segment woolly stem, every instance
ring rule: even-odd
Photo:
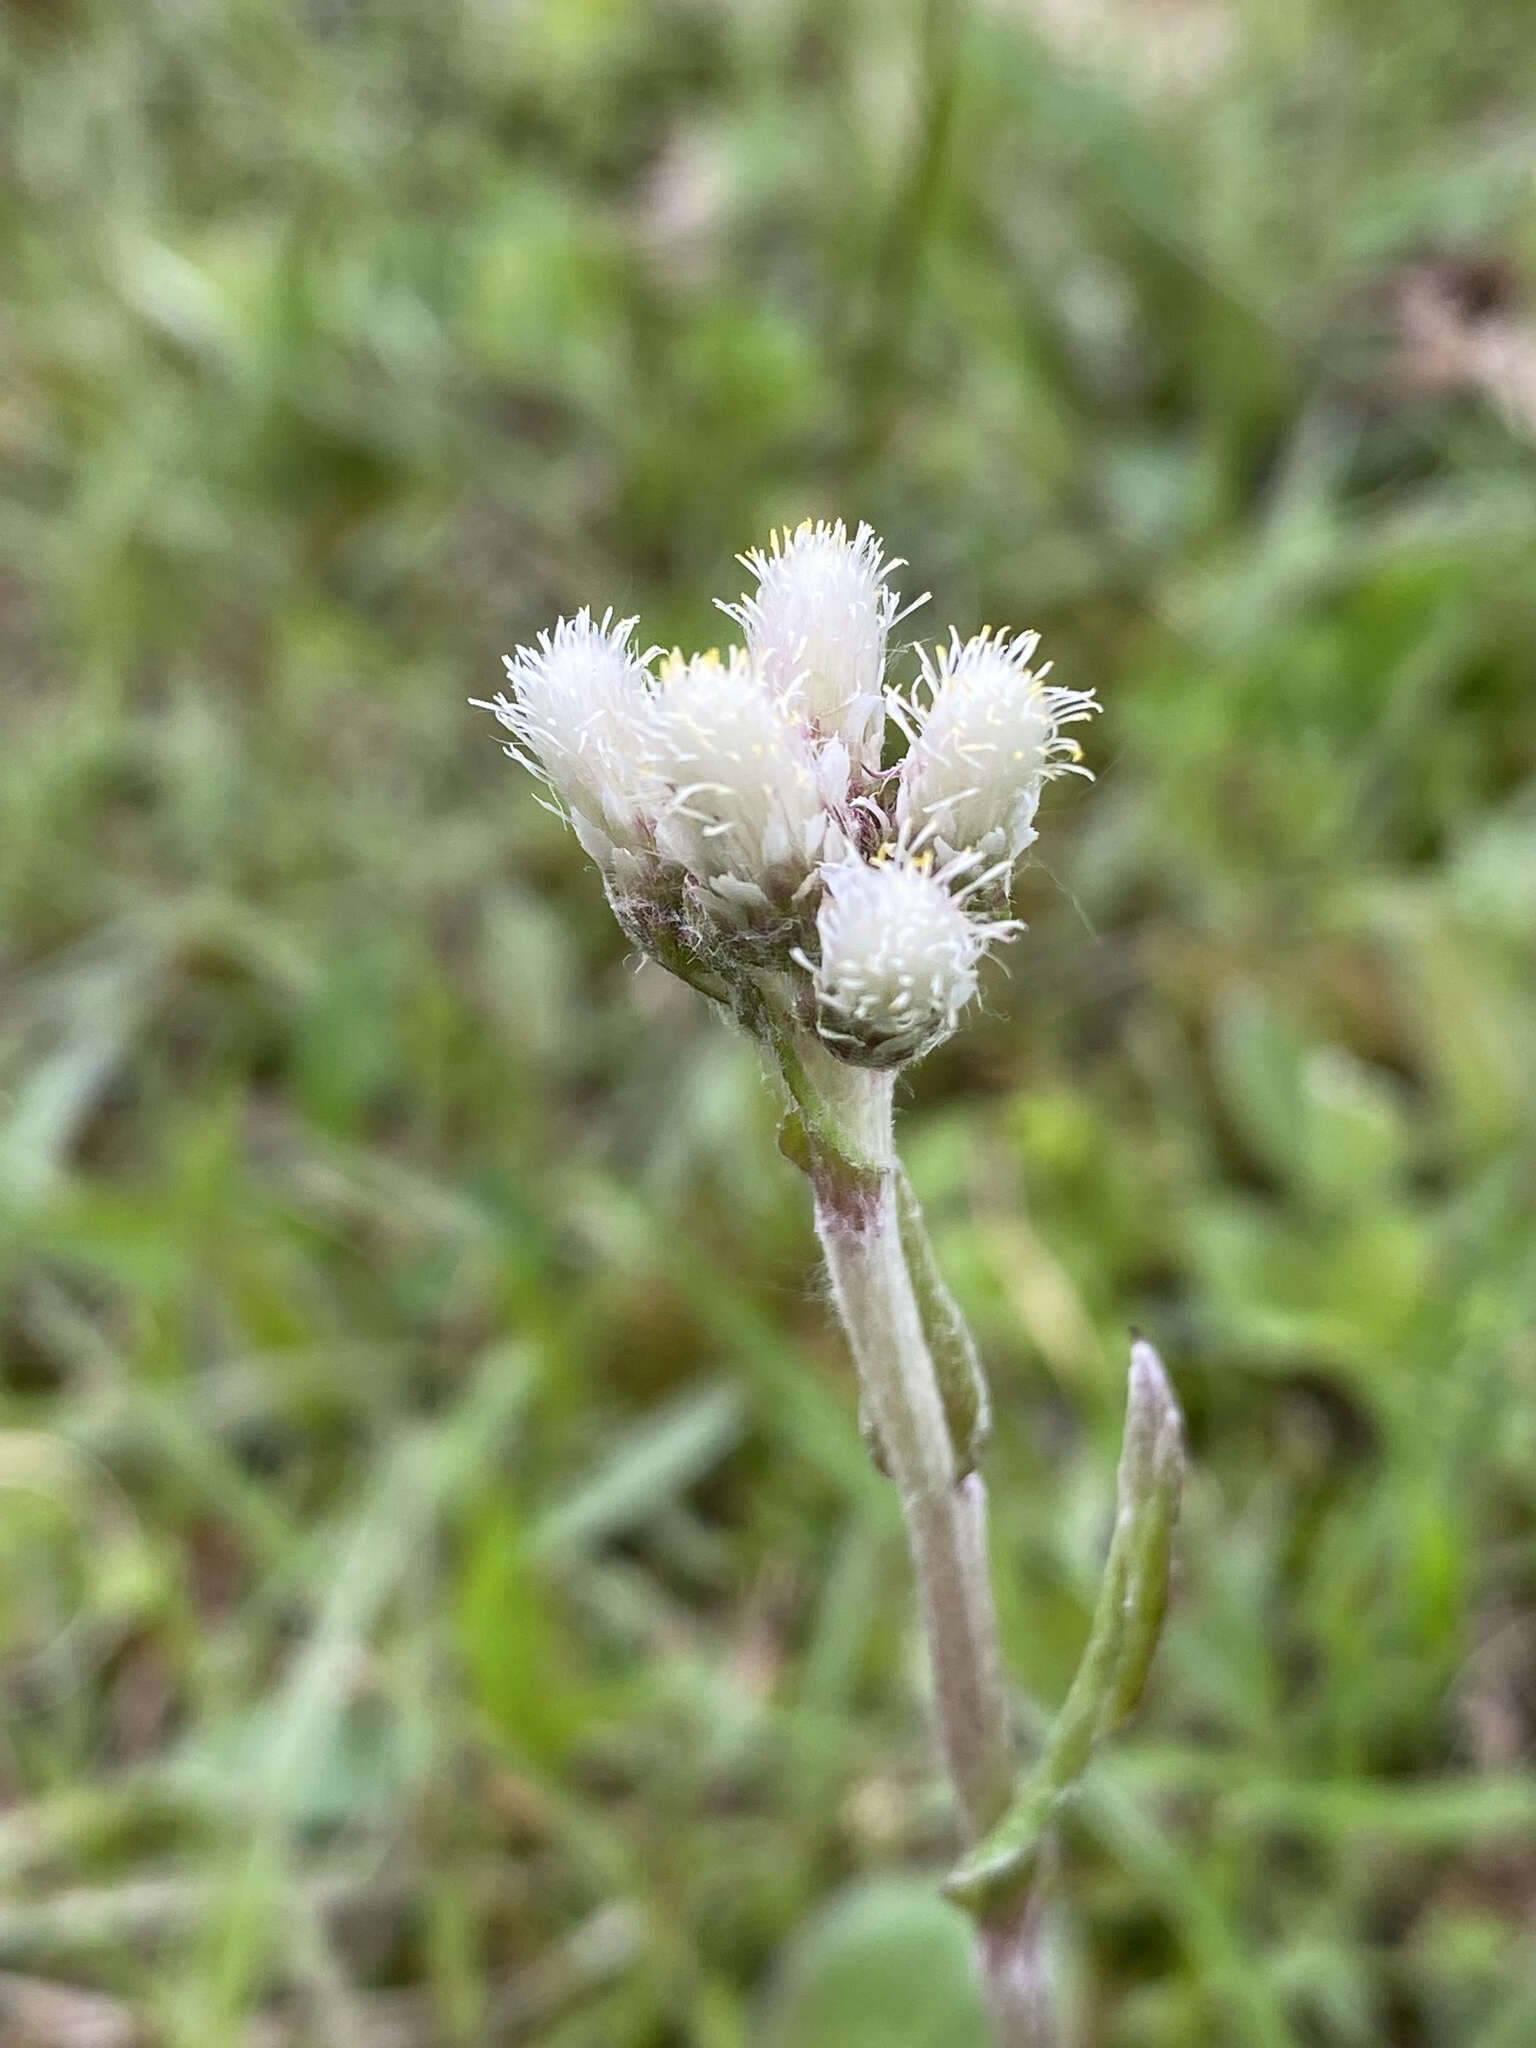
[[[985,1836],[1008,1810],[1014,1783],[1014,1745],[987,1559],[984,1484],[973,1470],[962,1476],[903,1240],[922,1226],[908,1189],[905,1202],[891,1125],[892,1077],[839,1065],[834,1074],[821,1072],[824,1055],[803,1049],[796,1093],[802,1116],[811,1113],[809,1152],[818,1231],[837,1307],[847,1333],[869,1418],[902,1505],[932,1668],[939,1740],[970,1844]],[[977,1953],[1001,2048],[1050,2048],[1055,2039],[1043,1961],[1039,1909],[1027,1899],[1010,1898],[978,1922]]]

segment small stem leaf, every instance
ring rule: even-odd
[[[1138,1339],[1133,1349],[1131,1407],[1143,1409],[1152,1424],[1140,1434],[1151,1439],[1134,1474],[1121,1473],[1121,1515],[1125,1516],[1127,1500],[1132,1503],[1123,1641],[1113,1689],[1107,1699],[1100,1733],[1108,1733],[1133,1711],[1142,1694],[1160,1633],[1167,1603],[1173,1532],[1179,1509],[1184,1468],[1182,1415],[1153,1347]]]
[[[777,1133],[777,1147],[783,1157],[808,1176],[814,1171],[814,1160],[811,1142],[804,1118],[797,1109],[790,1109],[781,1118]]]
[[[945,1887],[950,1897],[980,1917],[990,1916],[1033,1884],[1050,1829],[1087,1768],[1096,1744],[1130,1714],[1141,1697],[1160,1633],[1167,1600],[1173,1528],[1177,1518],[1184,1465],[1182,1418],[1156,1350],[1139,1337],[1133,1345],[1125,1429],[1118,1478],[1116,1524],[1085,1650],[1040,1758],[1024,1776],[1005,1816],[952,1873]]]
[[[974,1339],[940,1272],[917,1197],[903,1168],[896,1171],[900,1237],[921,1312],[955,1452],[957,1473],[961,1478],[976,1468],[990,1433],[991,1415],[989,1392]]]

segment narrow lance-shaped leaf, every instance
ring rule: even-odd
[[[1130,1713],[1141,1696],[1159,1637],[1167,1599],[1172,1535],[1178,1512],[1184,1465],[1182,1420],[1176,1399],[1154,1347],[1138,1337],[1133,1344],[1114,1533],[1085,1651],[1039,1760],[1023,1779],[1007,1814],[952,1873],[945,1887],[952,1898],[980,1915],[1032,1883],[1051,1824],[1085,1772],[1096,1744]]]
[[[957,1475],[962,1478],[976,1467],[990,1433],[991,1417],[989,1392],[973,1336],[938,1267],[918,1200],[904,1169],[897,1168],[897,1195],[900,1235],[923,1322],[954,1447]]]

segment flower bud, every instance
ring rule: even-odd
[[[606,869],[617,850],[635,852],[648,842],[648,778],[643,737],[651,715],[651,677],[632,646],[635,619],[614,620],[611,608],[597,622],[585,607],[503,660],[512,691],[483,704],[513,736],[505,750],[540,777],[570,818],[586,850]]]
[[[711,909],[735,923],[760,923],[765,916],[785,914],[813,878],[818,862],[844,852],[837,817],[847,794],[848,756],[840,745],[816,753],[802,729],[771,695],[756,664],[738,648],[723,659],[716,650],[686,659],[676,653],[661,665],[647,735],[647,765],[659,794],[654,839],[659,853],[683,866],[708,892]]]
[[[935,660],[922,653],[924,699],[903,705],[911,743],[899,773],[896,822],[914,846],[932,843],[941,860],[966,850],[986,864],[1015,862],[1035,838],[1033,823],[1045,779],[1077,767],[1078,747],[1060,728],[1089,717],[1098,707],[1092,695],[1045,684],[1049,663],[1037,671],[1029,666],[1040,637],[1031,631],[1010,638],[987,629],[962,644],[955,632]]]
[[[886,708],[882,685],[888,633],[903,613],[899,597],[882,579],[902,563],[884,558],[883,545],[867,524],[860,524],[851,541],[843,522],[805,521],[792,532],[774,533],[769,550],[753,550],[738,558],[758,579],[757,593],[720,608],[738,623],[771,692],[785,700],[819,737],[844,740],[855,766],[872,772],[879,769]]]
[[[976,993],[978,964],[991,938],[1008,935],[1016,926],[976,919],[926,859],[897,850],[869,863],[853,858],[824,871],[825,892],[818,915],[819,961],[811,965],[819,1034],[839,1055],[857,1064],[888,1067],[920,1056],[952,1032],[962,1009]]]

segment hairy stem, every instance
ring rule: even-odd
[[[834,1294],[855,1354],[865,1398],[902,1502],[931,1653],[941,1746],[971,1832],[982,1832],[1008,1804],[1013,1772],[1012,1747],[985,1553],[983,1488],[976,1474],[957,1483],[954,1453],[901,1244],[892,1178],[887,1175],[851,1217],[846,1204],[825,1200],[818,1189],[817,1220]]]
[[[1008,1808],[1014,1785],[1014,1745],[987,1559],[985,1491],[979,1473],[961,1470],[971,1447],[957,1454],[903,1239],[921,1226],[893,1150],[890,1076],[842,1068],[828,1120],[838,1142],[810,1145],[817,1227],[839,1313],[848,1335],[867,1410],[903,1507],[932,1667],[938,1734],[970,1843],[988,1834]],[[978,1958],[1001,2048],[1049,2048],[1054,2038],[1043,1961],[1038,1905],[1016,1898],[979,1924]]]

